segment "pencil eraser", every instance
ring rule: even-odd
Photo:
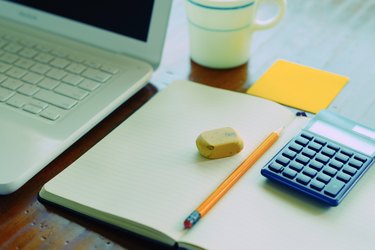
[[[196,140],[196,145],[200,154],[207,158],[214,159],[232,156],[238,153],[242,150],[244,145],[242,139],[236,130],[230,127],[224,127],[226,128],[221,128],[205,131],[198,136]]]

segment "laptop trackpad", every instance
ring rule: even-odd
[[[6,194],[21,186],[51,161],[56,157],[56,152],[58,152],[58,144],[61,148],[61,141],[46,138],[32,130],[13,123],[7,123],[3,121],[0,124],[1,137],[0,142],[1,153],[0,164],[0,194]]]

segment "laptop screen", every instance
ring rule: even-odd
[[[10,1],[47,12],[73,20],[77,21],[120,34],[139,40],[146,42],[148,37],[154,0],[130,1],[107,0],[103,1],[84,1],[62,0],[37,0],[14,0]]]

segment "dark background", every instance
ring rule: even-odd
[[[15,2],[21,4],[44,11],[52,13],[87,24],[131,37],[138,40],[147,41],[148,33],[151,17],[152,9],[154,4],[154,0],[130,1],[125,1],[107,0],[99,2],[94,1],[52,0],[15,0],[11,2]]]

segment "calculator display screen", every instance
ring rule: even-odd
[[[357,132],[361,134],[371,138],[375,140],[375,132],[371,131],[370,130],[360,126],[356,125],[355,127],[354,125],[353,131]]]
[[[342,144],[348,147],[356,150],[363,153],[372,156],[375,152],[375,145],[368,142],[364,140],[361,140],[361,138],[340,129],[327,123],[320,121],[316,121],[308,130],[315,133]]]

